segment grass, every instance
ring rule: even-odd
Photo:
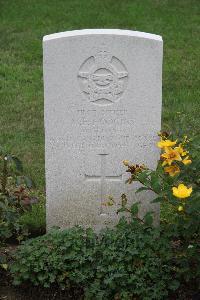
[[[42,61],[42,37],[47,34],[62,31],[85,28],[118,28],[135,30],[159,34],[163,36],[164,44],[163,89],[163,129],[170,129],[174,131],[181,131],[191,135],[200,132],[199,118],[200,112],[198,84],[199,54],[199,16],[200,2],[196,0],[91,0],[0,0],[0,34],[1,38],[0,49],[0,82],[1,86],[0,93],[0,144],[8,151],[14,153],[22,159],[27,167],[27,172],[34,180],[39,190],[43,192],[45,183],[44,176],[44,139]]]
[[[31,237],[39,235],[44,234],[46,230],[46,223],[45,204],[45,198],[43,194],[38,192],[37,195],[38,199],[40,199],[39,203],[32,206],[31,210],[26,211],[28,212],[23,213],[20,219],[20,222],[27,228],[29,233],[31,233]]]

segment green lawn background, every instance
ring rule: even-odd
[[[0,0],[0,143],[6,150],[19,156],[24,162],[27,172],[35,181],[39,190],[44,190],[44,138],[42,60],[42,36],[49,34],[62,31],[86,28],[115,28],[136,30],[162,35],[164,42],[163,91],[163,129],[168,129],[185,133],[189,135],[197,135],[200,131],[199,119],[200,113],[199,88],[199,78],[200,44],[199,40],[200,32],[200,1],[182,0],[79,0]]]

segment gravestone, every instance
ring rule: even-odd
[[[119,217],[116,212],[119,207],[121,193],[126,193],[130,202],[141,201],[140,216],[150,210],[154,212],[155,220],[159,221],[159,204],[151,204],[152,194],[144,192],[135,195],[136,184],[125,184],[128,175],[122,161],[126,159],[134,163],[145,164],[152,168],[156,167],[160,152],[156,148],[157,134],[161,126],[162,86],[162,39],[159,35],[123,30],[116,30],[100,29],[98,30],[81,30],[64,32],[45,36],[43,41],[44,59],[45,132],[45,153],[46,175],[47,209],[47,227],[56,226],[63,228],[75,225],[90,226],[97,230],[103,227],[115,225]],[[109,207],[104,204],[109,200],[110,194],[115,199],[115,205]]]

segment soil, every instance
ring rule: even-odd
[[[25,286],[25,285],[18,287],[14,287],[11,282],[11,279],[4,273],[0,273],[0,300],[82,300],[83,298],[83,293],[81,289],[79,290],[62,291],[60,290],[56,287],[55,286],[50,289],[47,289],[30,286]]]
[[[45,289],[40,287],[35,287],[27,285],[25,285],[18,287],[14,287],[12,284],[11,279],[5,272],[1,273],[0,271],[0,300],[83,300],[84,298],[83,294],[83,290],[77,288],[73,290],[73,289],[65,291],[60,290],[57,286],[53,286],[49,289]],[[168,300],[200,300],[200,293],[198,293],[190,297],[182,295],[175,295],[168,298]]]

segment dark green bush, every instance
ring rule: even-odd
[[[14,279],[14,284],[18,285],[27,282],[45,287],[56,285],[63,289],[68,289],[75,286],[78,288],[82,287],[85,293],[85,299],[167,299],[175,291],[179,292],[180,288],[187,285],[195,291],[198,286],[198,272],[197,250],[193,248],[186,249],[188,253],[186,256],[179,245],[172,241],[170,236],[165,227],[155,228],[148,225],[149,220],[145,223],[141,223],[135,218],[129,224],[122,218],[117,227],[113,229],[108,229],[101,233],[98,237],[90,230],[85,231],[80,228],[74,228],[62,231],[55,230],[43,236],[24,242],[19,248],[15,257],[15,261],[11,267],[11,272]],[[196,265],[196,275],[194,276],[194,265],[190,266],[191,263]],[[184,280],[187,275],[187,281]],[[191,268],[192,272],[189,274]]]
[[[21,246],[16,254],[15,261],[11,268],[14,278],[14,284],[18,285],[26,281],[28,281],[35,285],[40,285],[45,287],[49,287],[54,283],[58,285],[63,289],[67,288],[74,283],[78,285],[83,285],[90,281],[94,278],[95,262],[95,255],[97,239],[94,233],[90,230],[85,231],[78,227],[63,231],[55,230],[43,236],[33,239],[28,240]]]
[[[97,261],[95,277],[86,290],[86,299],[163,299],[167,297],[169,291],[177,289],[179,284],[176,279],[170,279],[173,272],[171,263],[173,255],[170,246],[165,237],[161,238],[159,230],[140,223],[134,219],[129,225],[123,218],[115,230],[106,230],[99,241],[97,252]]]
[[[20,241],[28,235],[28,231],[26,226],[20,221],[20,217],[26,212],[31,209],[32,205],[38,202],[38,199],[32,195],[30,188],[32,187],[32,183],[29,177],[23,175],[23,166],[21,161],[15,156],[4,152],[0,148],[0,244],[1,244],[10,238],[14,238]]]

